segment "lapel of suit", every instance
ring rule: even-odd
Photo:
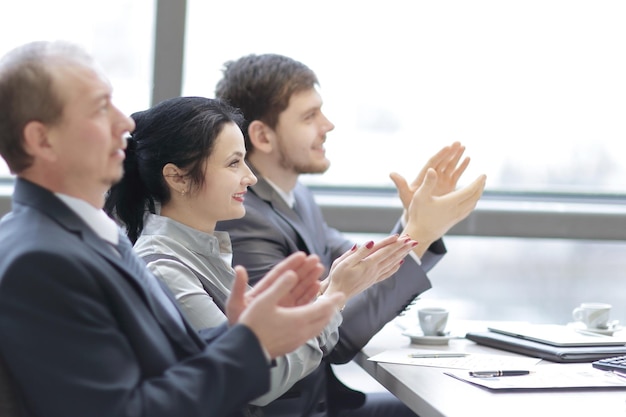
[[[314,253],[322,256],[326,251],[326,238],[323,231],[325,223],[310,191],[302,183],[298,183],[293,191],[295,200],[295,206],[298,210],[299,216],[302,219],[300,225],[306,230],[306,234],[303,238],[309,247],[315,248]]]
[[[38,210],[43,213],[70,233],[75,235],[88,247],[119,269],[124,277],[130,281],[138,290],[142,290],[143,287],[141,283],[119,256],[115,254],[111,245],[104,241],[68,207],[50,191],[22,179],[18,179],[14,194],[14,199],[21,204],[30,206]]]
[[[189,346],[190,342],[189,334],[196,336],[198,335],[185,320],[182,313],[177,307],[177,302],[167,287],[150,272],[143,261],[135,253],[127,237],[120,230],[118,249],[121,253],[121,257],[114,255],[116,261],[120,260],[125,272],[130,272],[130,276],[134,282],[138,283],[143,297],[159,323],[164,330],[168,337],[179,345],[187,348],[191,348],[190,352],[194,352],[193,346]],[[155,294],[156,291],[161,291],[160,295]],[[201,346],[196,339],[196,345]],[[171,303],[165,307],[164,303]],[[180,317],[173,317],[176,315],[180,315]]]
[[[303,196],[300,189],[301,185],[299,183],[294,190],[295,201],[300,215],[287,205],[283,199],[265,179],[250,165],[249,165],[258,179],[258,182],[250,188],[254,193],[269,204],[277,214],[287,222],[296,232],[305,244],[308,253],[315,253],[319,254],[324,252],[323,248],[320,248],[313,236],[316,236],[315,227],[321,226],[315,224],[315,217],[310,214],[310,202]]]
[[[171,319],[167,319],[163,314],[156,311],[146,291],[146,286],[128,264],[116,253],[111,245],[102,239],[78,216],[51,192],[37,185],[22,179],[17,179],[13,198],[17,203],[33,207],[49,217],[70,233],[75,235],[90,249],[105,259],[117,269],[122,277],[128,281],[146,303],[170,340],[188,352],[197,352],[202,345],[196,331],[184,320],[186,332]],[[120,235],[121,239],[126,239],[124,235]],[[189,338],[190,333],[194,341]]]

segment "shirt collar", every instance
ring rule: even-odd
[[[60,199],[92,229],[100,237],[106,241],[114,245],[117,245],[119,241],[119,229],[117,225],[103,210],[95,208],[83,200],[60,193],[54,193]]]
[[[267,182],[278,194],[284,201],[289,207],[293,209],[295,204],[295,199],[293,191],[286,192],[281,189],[275,184],[267,178],[264,178]]]

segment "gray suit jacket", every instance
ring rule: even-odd
[[[185,328],[167,321],[150,302],[149,292],[132,267],[60,200],[51,192],[27,181],[18,179],[15,187],[13,209],[0,223],[0,355],[5,360],[8,374],[14,382],[22,415],[58,417],[203,416],[223,416],[235,413],[248,402],[269,389],[269,371],[267,361],[256,337],[246,326],[222,327],[200,336],[185,322]]]
[[[250,188],[245,200],[246,214],[243,218],[219,223],[217,229],[230,232],[233,249],[233,265],[239,264],[247,267],[251,283],[256,282],[276,264],[293,252],[300,251],[319,255],[327,270],[335,259],[353,246],[339,231],[328,226],[324,220],[321,211],[309,189],[299,182],[294,189],[295,209],[291,209],[264,178],[255,172],[259,182]],[[343,322],[339,329],[340,341],[330,355],[332,363],[347,363],[382,327],[405,309],[417,296],[432,287],[425,273],[446,253],[444,243],[440,240],[432,245],[423,257],[421,267],[409,255],[398,272],[390,278],[368,289],[350,300],[343,311]],[[399,222],[392,232],[401,232]]]

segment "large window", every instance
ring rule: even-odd
[[[523,320],[540,323],[566,323],[572,321],[572,309],[582,302],[593,301],[607,302],[613,305],[612,318],[624,323],[626,319],[626,304],[624,300],[624,285],[626,242],[612,242],[542,239],[451,237],[446,237],[446,243],[449,250],[448,259],[444,259],[429,275],[433,283],[433,288],[422,296],[415,306],[444,305],[459,319],[504,320]]]
[[[488,189],[625,193],[626,187],[626,24],[626,3],[618,0],[606,1],[552,0],[507,1],[495,0],[410,1],[400,0],[348,2],[321,0],[315,2],[236,0],[225,2],[189,0],[183,93],[212,96],[222,63],[245,54],[271,52],[289,55],[307,64],[318,74],[325,103],[324,110],[337,127],[327,138],[327,152],[333,164],[327,174],[306,179],[311,183],[357,185],[391,185],[387,173],[396,170],[411,179],[428,156],[446,144],[459,140],[465,144],[473,161],[464,181],[468,182],[481,173],[488,174]]]
[[[398,0],[349,2],[321,0],[315,2],[234,0],[229,2],[188,1],[183,94],[213,96],[223,62],[250,53],[281,53],[305,62],[319,75],[325,112],[337,128],[327,136],[327,153],[333,164],[327,174],[305,178],[310,185],[391,187],[388,173],[395,170],[412,179],[427,158],[441,147],[458,139],[465,144],[473,161],[462,182],[467,183],[481,173],[488,174],[487,189],[491,195],[513,194],[513,200],[488,205],[467,225],[468,234],[480,234],[489,229],[496,237],[447,236],[448,254],[430,274],[434,286],[417,304],[445,304],[459,318],[569,322],[572,308],[582,301],[603,301],[615,304],[614,318],[624,321],[626,312],[619,294],[626,266],[623,241],[601,241],[622,229],[612,218],[624,215],[623,198],[626,186],[626,1],[535,0],[519,1],[483,0],[421,1]],[[376,213],[364,220],[362,211],[354,212],[335,226],[344,227],[353,220],[364,228],[383,221]],[[340,207],[357,200],[344,190],[328,198]],[[535,201],[557,192],[560,199],[545,206]],[[592,194],[605,194],[603,204],[588,198]],[[534,237],[576,237],[572,239],[539,239]],[[371,194],[358,199],[374,204]]]
[[[152,72],[153,38],[155,4],[153,0],[118,0],[96,1],[72,0],[21,0],[19,1],[4,1],[0,7],[0,56],[23,43],[39,40],[66,40],[75,42],[86,48],[103,67],[114,88],[114,103],[128,114],[148,107],[150,102]],[[8,168],[0,157],[0,176],[8,176]]]

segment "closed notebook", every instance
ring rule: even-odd
[[[490,326],[489,325],[488,330],[520,338],[557,346],[565,347],[600,346],[622,346],[626,345],[626,336],[622,335],[616,336],[605,335],[588,332],[582,332],[578,329],[572,326],[552,324],[512,323],[504,323]]]
[[[561,363],[592,362],[596,360],[615,356],[626,355],[626,346],[622,345],[616,346],[557,346],[517,337],[491,331],[483,332],[471,332],[467,333],[466,338],[479,344],[525,355]]]

